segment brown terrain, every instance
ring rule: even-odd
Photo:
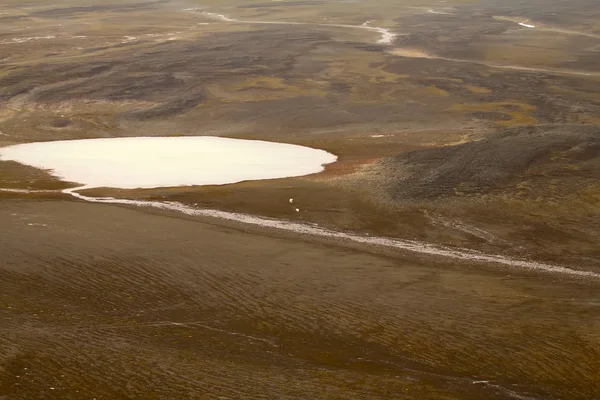
[[[299,144],[327,150],[340,157],[321,174],[219,186],[119,190],[99,187],[84,194],[127,199],[180,202],[199,209],[216,209],[311,224],[335,231],[392,238],[562,267],[572,274],[455,259],[293,233],[216,219],[130,206],[86,203],[60,191],[78,183],[60,181],[47,171],[0,160],[0,399],[600,399],[600,76],[600,10],[594,0],[498,0],[256,1],[30,1],[4,0],[0,6],[0,146],[52,140],[138,136],[211,135]]]

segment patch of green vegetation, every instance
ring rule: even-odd
[[[465,85],[465,88],[471,92],[471,93],[478,94],[487,94],[492,93],[492,90],[489,89],[481,86],[471,85]]]
[[[537,107],[529,104],[517,102],[493,102],[491,103],[468,103],[454,104],[450,109],[451,111],[464,112],[482,112],[495,113],[499,115],[506,115],[510,116],[510,120],[497,120],[495,124],[506,127],[517,126],[537,125],[538,120],[530,115],[536,111]]]
[[[435,86],[429,86],[426,88],[426,92],[429,94],[435,95],[437,96],[446,97],[450,96],[450,93],[445,90],[442,89]]]

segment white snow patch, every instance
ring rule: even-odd
[[[293,198],[290,198],[289,201],[290,204],[293,204],[294,200]]]
[[[129,36],[124,36],[124,39],[120,42],[123,43],[129,43],[137,40],[137,37]]]
[[[239,20],[233,19],[221,14],[206,12],[201,13],[209,18],[225,22],[240,22]]]
[[[0,44],[9,44],[20,43],[24,43],[32,41],[45,40],[54,39],[57,37],[52,35],[51,35],[46,36],[26,37],[18,38],[14,38],[1,41],[0,40]]]
[[[377,43],[382,44],[391,44],[396,38],[398,36],[387,29],[378,27],[376,27],[372,29],[378,32],[382,35],[380,41],[379,39]]]
[[[446,15],[450,14],[448,12],[431,9],[428,9],[427,12],[431,14],[442,15]]]
[[[336,156],[324,151],[296,145],[253,140],[246,140],[216,137],[136,137],[130,138],[95,139],[29,143],[0,148],[0,160],[10,160],[50,171],[62,180],[81,183],[87,187],[110,187],[122,189],[227,184],[250,180],[257,180],[301,176],[319,172],[324,169],[323,165],[336,161]]]
[[[377,134],[375,135],[370,135],[370,137],[375,138],[380,138],[385,137],[388,135]]]
[[[535,28],[535,25],[528,24],[524,23],[519,23],[519,25],[524,27],[531,28]]]
[[[390,44],[396,39],[397,35],[393,33],[388,29],[380,27],[372,26],[370,25],[371,21],[367,21],[360,26],[352,25],[329,25],[331,26],[335,26],[351,28],[360,28],[371,31],[379,33],[382,37],[376,42],[379,44]],[[325,24],[321,26],[326,26]]]

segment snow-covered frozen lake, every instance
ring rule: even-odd
[[[325,151],[302,146],[272,142],[214,137],[136,137],[128,138],[93,139],[30,143],[0,148],[0,160],[13,161],[49,171],[61,180],[79,183],[87,187],[108,187],[124,189],[227,184],[250,180],[258,180],[300,176],[321,172],[325,165],[336,161],[336,156]]]

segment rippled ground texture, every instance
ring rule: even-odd
[[[600,269],[600,144],[599,9],[593,0],[479,1],[190,1],[3,1],[0,7],[0,146],[39,141],[106,137],[204,135],[270,140],[324,149],[340,156],[322,175],[220,186],[128,191],[97,189],[84,195],[185,203],[186,207],[225,210],[306,223],[359,235],[386,236],[599,273]],[[534,273],[500,265],[472,264],[353,245],[335,246],[329,241],[215,221],[208,225],[192,217],[162,211],[82,202],[60,192],[78,183],[59,182],[41,170],[0,161],[0,399],[227,398],[597,399],[600,388],[600,296],[596,282],[561,274]]]
[[[2,2],[0,18],[0,145],[46,140],[99,137],[197,135],[219,135],[293,143],[324,149],[341,157],[324,174],[306,178],[204,188],[118,193],[118,197],[176,200],[193,205],[317,223],[332,228],[412,239],[600,271],[599,234],[600,121],[598,56],[600,29],[594,1],[428,1],[373,1],[245,2],[227,1],[97,2]],[[52,189],[65,187],[37,171],[0,161],[0,187]],[[300,202],[291,207],[289,197]]]
[[[10,399],[230,398],[383,399],[594,399],[600,388],[600,300],[597,287],[565,280],[505,273],[474,266],[421,262],[385,257],[292,237],[276,238],[216,225],[100,204],[29,200],[2,202],[0,224],[11,228],[0,232],[0,246],[3,250],[0,286],[0,393]]]

